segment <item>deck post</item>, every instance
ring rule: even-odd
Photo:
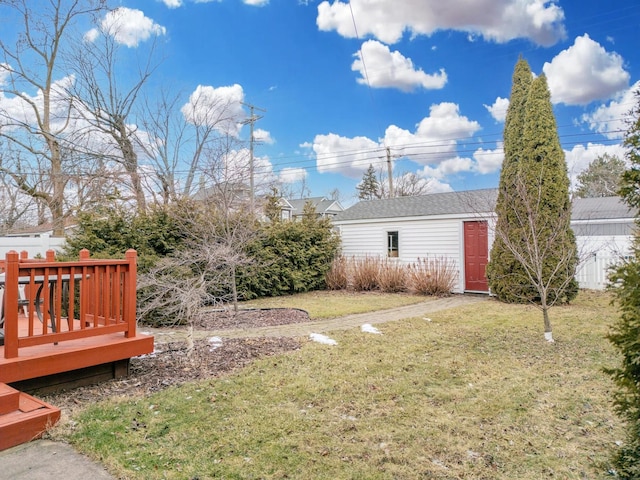
[[[18,303],[19,293],[18,289],[19,273],[19,253],[13,250],[6,254],[5,259],[5,273],[4,316],[4,339],[5,343],[4,348],[4,358],[6,359],[18,357]]]
[[[124,297],[124,314],[128,324],[128,328],[125,333],[125,337],[132,338],[136,336],[136,297],[137,275],[137,252],[133,249],[126,250],[125,257],[128,262],[128,272],[125,276]]]

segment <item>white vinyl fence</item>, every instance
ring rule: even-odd
[[[580,288],[602,290],[609,284],[608,280],[609,268],[621,261],[621,256],[608,253],[606,254],[594,254],[585,260],[580,266],[576,276]]]
[[[585,237],[577,236],[576,239],[580,256],[582,260],[578,268],[576,275],[580,288],[601,290],[607,287],[610,267],[620,263],[624,258],[631,254],[631,236],[603,236]]]
[[[39,256],[44,257],[47,250],[52,249],[58,251],[62,249],[65,239],[56,237],[51,237],[47,234],[37,237],[0,237],[0,260],[4,260],[6,253],[12,250],[19,252],[27,251],[30,259]]]

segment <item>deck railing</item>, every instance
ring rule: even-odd
[[[127,251],[124,259],[90,259],[89,250],[81,250],[79,261],[55,262],[55,252],[49,249],[45,259],[28,259],[14,251],[7,253],[4,262],[0,262],[0,272],[4,271],[4,358],[17,358],[19,349],[39,345],[50,344],[121,332],[128,338],[136,336],[136,250]],[[26,312],[19,313],[20,308],[26,306]]]

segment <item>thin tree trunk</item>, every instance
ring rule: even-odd
[[[239,309],[238,304],[238,297],[236,281],[236,272],[235,268],[232,268],[232,274],[231,283],[233,300],[234,314],[237,314]]]
[[[544,321],[544,332],[545,340],[550,343],[554,343],[551,324],[548,313],[548,307],[546,303],[546,299],[543,298],[541,304],[542,302],[542,309]]]

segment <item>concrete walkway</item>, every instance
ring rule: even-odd
[[[46,440],[36,440],[0,452],[0,479],[25,480],[49,480],[53,478],[63,478],[67,480],[116,480],[102,466],[76,451],[68,444]],[[333,319],[272,327],[236,330],[198,331],[197,338],[216,336],[224,338],[279,336],[307,337],[311,333],[317,333],[354,328],[366,323],[377,324],[409,318],[423,316],[442,310],[480,302],[486,300],[486,296],[458,295],[382,311],[351,315]],[[163,342],[177,340],[185,337],[185,331],[171,331],[164,329],[144,329],[155,335],[157,342]]]

